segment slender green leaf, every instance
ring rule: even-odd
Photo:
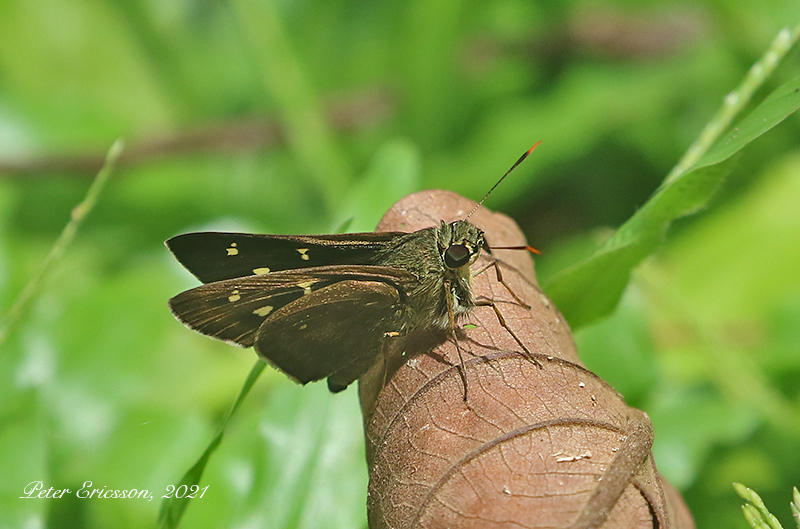
[[[800,104],[800,79],[795,79],[778,88],[771,94],[752,112],[730,131],[726,137],[716,144],[714,148],[704,156],[693,166],[692,170],[719,163],[727,159],[737,152],[742,148],[796,111]]]
[[[226,427],[240,405],[266,366],[265,362],[259,360],[252,368],[235,401],[225,417],[217,433],[202,454],[195,463],[183,476],[176,487],[184,485],[188,487],[199,484],[200,479],[211,456],[221,444]],[[178,498],[174,496],[163,500],[158,517],[159,527],[163,529],[172,529],[178,526],[188,505],[191,498],[186,497]]]

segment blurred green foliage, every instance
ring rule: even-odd
[[[385,209],[410,191],[438,186],[478,199],[517,156],[540,138],[544,144],[490,197],[487,206],[513,215],[543,254],[536,263],[543,282],[586,256],[641,207],[781,28],[800,22],[800,8],[794,0],[673,2],[414,1],[386,3],[335,0],[331,2],[82,0],[0,1],[0,315],[5,313],[48,251],[84,194],[105,150],[119,136],[128,142],[125,158],[76,238],[0,352],[0,527],[152,527],[162,496],[201,455],[246,377],[255,355],[188,332],[166,310],[167,298],[195,284],[161,245],[171,235],[201,228],[283,233],[329,233],[353,217],[352,230],[370,230]],[[726,185],[706,210],[673,224],[661,249],[637,268],[614,315],[575,333],[582,359],[654,420],[658,469],[682,491],[700,527],[745,527],[731,483],[737,480],[757,489],[768,505],[780,505],[800,477],[800,166],[800,121],[796,114],[743,150],[731,165]],[[321,384],[301,388],[268,369],[237,413],[200,483],[210,487],[186,512],[184,527],[364,527],[367,480],[356,391],[330,396]],[[38,480],[56,488],[150,489],[154,500],[19,499],[26,484]],[[757,95],[752,105],[799,74],[800,54],[795,49]]]

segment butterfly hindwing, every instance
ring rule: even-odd
[[[180,235],[166,241],[166,245],[182,265],[204,283],[287,270],[308,268],[323,265],[368,265],[374,263],[374,258],[379,251],[385,248],[387,243],[401,234],[391,232],[342,234],[311,236],[292,236],[213,232],[199,232]]]
[[[173,297],[168,303],[176,318],[197,332],[245,347],[255,346],[257,352],[283,371],[302,383],[327,378],[331,391],[339,391],[366,372],[382,349],[385,338],[395,336],[402,332],[407,320],[407,287],[416,281],[414,276],[400,269],[382,266],[343,265],[318,267],[236,278],[204,284]]]
[[[280,369],[302,383],[328,378],[329,386],[333,391],[341,390],[367,371],[381,351],[385,340],[403,331],[405,305],[399,290],[391,284],[381,281],[345,280],[325,286],[277,310],[268,317],[257,331],[255,338],[256,351]]]

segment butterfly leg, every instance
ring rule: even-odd
[[[533,362],[538,368],[543,368],[542,365],[517,336],[508,325],[496,304],[491,300],[476,300],[476,306],[490,306],[493,310],[501,326],[506,330],[522,349],[524,352],[524,356]]]
[[[510,287],[504,280],[499,263],[500,261],[492,256],[489,257],[493,260],[473,275],[476,276],[484,272],[494,266],[497,281],[505,288],[514,299],[516,303],[526,309],[532,308],[520,298]]]
[[[404,333],[400,331],[389,331],[384,333],[384,340],[382,341],[381,348],[380,357],[382,365],[382,378],[381,387],[385,387],[389,379],[390,363],[390,353],[392,349],[392,342],[404,336]]]
[[[518,304],[526,309],[530,309],[531,307],[521,299],[517,295],[504,280],[502,274],[501,269],[499,265],[497,259],[492,263],[495,269],[497,281],[502,284],[515,300]]]
[[[459,358],[459,364],[457,368],[463,384],[464,389],[464,393],[463,397],[465,402],[467,401],[468,386],[466,374],[466,367],[463,356],[456,333],[456,326],[451,285],[449,280],[445,280],[445,288],[448,313],[449,327]]]

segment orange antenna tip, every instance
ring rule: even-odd
[[[491,250],[503,249],[508,250],[526,250],[532,253],[541,254],[539,250],[533,247],[528,245],[522,246],[508,246],[504,247],[494,246],[490,247]]]
[[[543,140],[540,140],[534,144],[527,152],[525,156],[529,155],[542,141]]]

